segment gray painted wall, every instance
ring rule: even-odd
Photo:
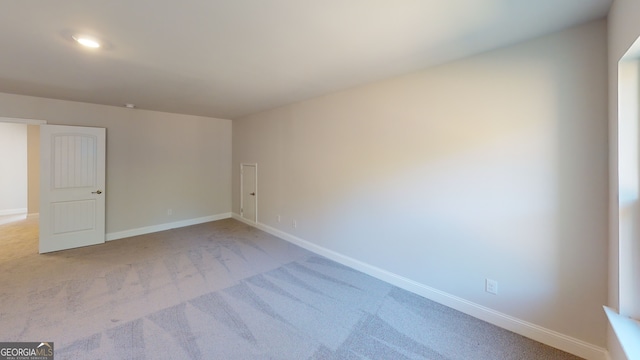
[[[259,222],[298,237],[316,245],[498,311],[602,347],[606,344],[606,321],[601,307],[607,300],[608,167],[606,22],[599,21],[534,40],[405,76],[317,98],[249,116],[233,121],[233,211],[239,213],[239,163],[258,163]],[[484,292],[485,277],[499,282],[499,295]]]
[[[50,124],[105,127],[107,131],[107,151],[106,232],[112,233],[202,217],[229,213],[231,208],[231,121],[227,120],[124,108],[0,93],[0,116],[44,120]],[[167,209],[172,209],[172,215],[167,214]]]

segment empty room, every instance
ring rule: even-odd
[[[4,1],[0,13],[0,316],[0,358],[18,354],[19,349],[47,350],[56,359],[579,359],[608,360],[640,359],[640,241],[639,166],[640,2],[633,0],[512,0],[196,1]]]

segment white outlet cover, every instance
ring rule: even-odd
[[[498,291],[498,283],[496,280],[488,279],[487,277],[485,285],[485,291],[489,293],[497,295]]]

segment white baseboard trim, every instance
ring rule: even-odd
[[[39,218],[39,213],[29,213],[31,214],[27,214],[27,218],[29,219],[34,218]]]
[[[11,215],[25,214],[29,211],[28,210],[27,208],[18,208],[16,209],[10,209],[0,210],[0,216]]]
[[[230,218],[232,217],[232,213],[223,213],[220,214],[174,222],[161,224],[145,227],[110,233],[106,233],[106,241],[116,240],[136,236],[177,228],[199,224],[214,221]]]
[[[511,316],[436,289],[344,255],[317,245],[290,234],[261,223],[255,223],[242,218],[237,214],[233,212],[233,218],[271,234],[320,255],[406,290],[479,319],[553,347],[589,360],[608,360],[608,353],[606,349]]]

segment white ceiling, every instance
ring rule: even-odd
[[[233,118],[339,90],[418,70],[430,66],[521,41],[605,16],[612,0],[249,0],[0,0],[0,92],[21,94],[118,106],[133,102],[138,108],[222,118]],[[71,41],[70,34],[82,32],[104,39],[109,44],[99,51],[82,48]]]

